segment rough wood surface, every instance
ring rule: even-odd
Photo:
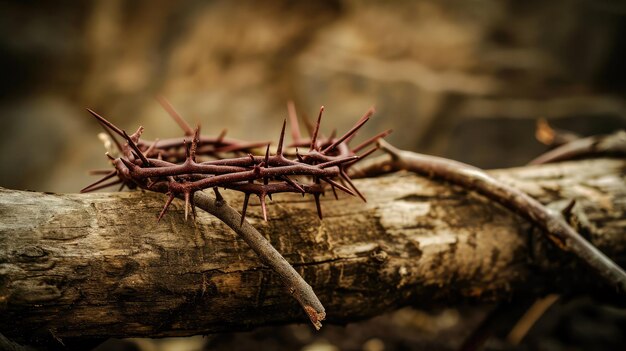
[[[248,246],[221,222],[201,212],[196,221],[183,222],[182,205],[176,199],[174,209],[158,224],[155,219],[166,196],[137,192],[58,195],[0,189],[0,333],[13,339],[133,336],[161,337],[238,330],[275,323],[306,322],[306,317],[272,271],[263,266]],[[313,201],[297,196],[276,196],[268,206],[270,223],[263,223],[258,204],[252,203],[248,217],[309,282],[327,308],[329,322],[346,322],[366,318],[406,304],[427,307],[439,304],[455,305],[471,301],[500,301],[514,294],[538,294],[550,291],[584,291],[598,285],[594,277],[570,259],[551,249],[523,219],[478,195],[447,184],[399,172],[385,177],[360,179],[357,184],[369,200],[366,204],[353,197],[327,198],[323,201],[324,221],[317,219]],[[623,160],[601,159],[494,171],[490,173],[557,209],[577,198],[574,221],[597,247],[622,264],[626,261],[626,190]],[[242,199],[235,194],[224,194],[229,203],[239,208]]]

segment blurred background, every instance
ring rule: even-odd
[[[0,1],[0,168],[0,187],[56,192],[76,192],[92,180],[85,171],[108,166],[98,134],[102,129],[84,109],[91,108],[125,129],[132,130],[143,124],[147,139],[181,136],[180,130],[154,99],[163,94],[189,122],[201,122],[204,134],[215,134],[228,127],[230,137],[253,140],[275,140],[287,111],[286,102],[294,99],[300,115],[315,116],[320,105],[326,105],[324,126],[328,134],[333,127],[346,131],[372,104],[378,112],[366,127],[366,135],[393,127],[389,141],[402,148],[449,157],[487,168],[519,166],[546,150],[533,136],[537,118],[546,118],[553,125],[585,135],[605,133],[626,127],[626,2],[618,0],[542,0],[309,1],[146,1],[95,0],[76,2]],[[308,327],[270,328],[249,333],[164,341],[133,340],[134,349],[150,350],[245,349],[253,344],[255,348],[324,350],[351,349],[375,350],[452,349],[483,318],[487,306],[456,310],[419,311],[408,309],[361,324],[327,328],[323,334],[312,334]],[[556,307],[544,328],[539,328],[521,345],[501,349],[592,350],[614,349],[625,342],[626,318],[622,312],[593,302],[577,301]],[[575,341],[579,330],[584,330],[587,339]],[[601,325],[598,330],[580,326]]]

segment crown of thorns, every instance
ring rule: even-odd
[[[325,107],[321,106],[315,126],[306,123],[310,137],[306,138],[301,137],[297,116],[292,102],[288,104],[289,117],[293,142],[289,146],[296,151],[289,153],[284,147],[286,120],[284,121],[275,154],[270,153],[270,142],[250,142],[226,138],[224,130],[216,137],[200,136],[200,125],[193,130],[184,120],[165,100],[161,100],[162,105],[183,130],[186,136],[180,138],[150,141],[141,139],[143,126],[130,135],[90,109],[87,109],[102,125],[116,145],[119,155],[106,154],[115,170],[96,170],[91,173],[105,176],[80,191],[89,192],[115,185],[144,189],[167,194],[168,198],[163,209],[157,217],[159,221],[166,212],[174,198],[181,197],[185,199],[185,220],[190,212],[195,215],[193,196],[195,192],[211,188],[215,191],[217,198],[221,198],[217,189],[221,188],[244,192],[241,224],[244,220],[250,196],[254,194],[259,197],[264,219],[267,220],[266,197],[272,198],[272,194],[289,192],[314,195],[318,216],[322,218],[320,195],[324,194],[324,183],[329,184],[337,199],[336,189],[365,200],[348,175],[347,168],[377,150],[376,141],[389,134],[391,130],[384,131],[351,148],[349,144],[359,130],[375,112],[371,107],[348,132],[337,138],[334,132],[328,137],[321,136],[319,129]],[[265,155],[255,155],[254,150],[266,145]],[[374,143],[374,145],[360,155],[356,154]],[[125,140],[124,144],[120,143],[116,136],[120,136]],[[299,148],[309,148],[306,153],[300,153]],[[200,162],[200,157],[213,159]]]

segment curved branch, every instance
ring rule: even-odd
[[[469,189],[473,189],[523,216],[542,229],[551,241],[563,250],[571,252],[585,262],[598,274],[622,293],[626,293],[626,273],[623,269],[586,240],[564,220],[560,214],[556,214],[548,209],[539,202],[522,191],[497,180],[478,168],[456,161],[397,149],[382,139],[378,142],[382,149],[391,155],[391,169],[402,169],[430,176],[441,178]],[[377,168],[386,167],[390,164],[386,163]]]

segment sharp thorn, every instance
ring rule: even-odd
[[[164,215],[175,197],[176,196],[172,193],[169,193],[168,196],[169,196],[164,207],[160,213],[157,218],[157,222],[161,222],[160,221]]]
[[[89,192],[89,190],[90,188],[102,183],[103,182],[113,177],[118,173],[116,172],[118,171],[115,170],[111,171],[102,178],[95,182],[87,186],[80,190],[81,193]]]
[[[324,106],[320,106],[320,110],[313,134],[312,138],[311,139],[310,151],[317,149],[317,144],[316,146],[317,140],[317,135],[318,135],[321,122],[321,120],[324,110]]]
[[[352,152],[356,153],[359,152],[359,151],[372,143],[376,142],[378,139],[383,138],[390,134],[393,130],[389,129],[374,136],[363,142],[357,146],[353,148]]]
[[[87,108],[87,111],[103,124],[119,135],[123,137],[124,137],[122,130],[107,120],[103,117],[99,115],[91,109]]]
[[[123,129],[122,132],[124,137],[127,141],[129,145],[134,150],[137,155],[141,160],[145,166],[149,166],[150,164],[149,162],[143,154],[139,149],[135,142],[132,139]]]
[[[320,195],[319,193],[315,193],[314,196],[318,217],[319,217],[321,221],[323,218],[320,201]]]
[[[283,145],[285,132],[286,124],[286,118],[283,123],[283,124],[279,140],[277,148],[276,154],[282,156],[283,154]]]
[[[265,200],[265,193],[257,195],[259,196],[259,197],[262,210],[264,221],[268,222],[267,221],[267,212]]]
[[[245,218],[250,195],[249,193],[245,193],[243,204],[243,207],[241,217],[241,221],[240,225],[243,225]]]
[[[178,113],[169,102],[169,101],[162,96],[157,96],[157,100],[166,111],[175,121],[180,127],[182,129],[186,136],[190,136],[194,134],[194,130],[191,127]]]

